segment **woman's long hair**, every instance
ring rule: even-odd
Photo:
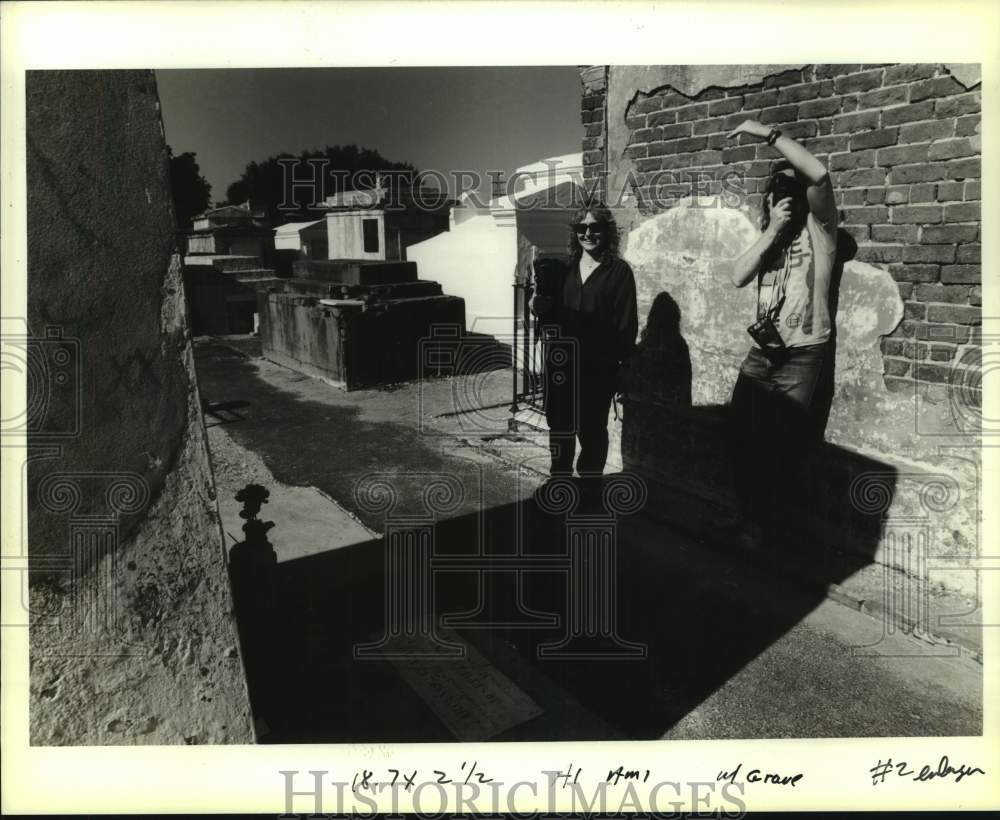
[[[605,226],[605,234],[603,246],[603,253],[613,257],[618,255],[620,236],[612,211],[601,201],[596,200],[582,206],[575,212],[569,227],[568,249],[573,263],[578,262],[582,256],[583,250],[579,242],[574,226],[584,220],[589,212],[597,221]]]

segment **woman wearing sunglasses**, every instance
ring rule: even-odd
[[[604,470],[608,453],[608,417],[621,365],[632,353],[638,328],[635,278],[629,265],[618,255],[619,235],[611,211],[601,203],[592,203],[579,210],[570,226],[570,260],[561,279],[550,292],[533,298],[532,308],[543,324],[557,330],[559,336],[545,345],[545,399],[552,476],[572,476],[577,437],[581,448],[575,465],[578,473],[592,488]]]

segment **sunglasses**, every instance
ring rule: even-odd
[[[575,223],[572,227],[576,234],[584,235],[589,232],[595,234],[603,234],[605,231],[605,227],[599,223]]]

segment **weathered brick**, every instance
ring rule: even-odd
[[[817,119],[817,133],[820,135],[829,135],[832,133],[833,125],[833,120],[829,117],[825,117]]]
[[[785,123],[795,120],[797,113],[797,105],[785,105],[780,106],[765,108],[761,111],[759,121],[763,124]]]
[[[978,222],[981,218],[981,210],[979,202],[970,202],[966,203],[957,203],[945,205],[944,218],[946,222]]]
[[[848,147],[848,139],[847,135],[826,135],[828,136],[816,137],[807,140],[806,146],[813,154],[830,154],[847,151]]]
[[[703,135],[711,133],[718,133],[724,131],[725,116],[694,121],[692,124],[692,135]]]
[[[935,114],[940,117],[954,117],[981,112],[981,96],[979,91],[966,94],[960,94],[956,96],[937,100],[935,104]]]
[[[814,99],[802,102],[799,107],[799,116],[812,118],[815,117],[824,117],[836,114],[841,110],[842,100],[838,97],[823,97],[825,98]]]
[[[953,371],[949,366],[945,365],[926,363],[921,363],[914,364],[913,369],[914,376],[917,380],[922,381],[945,384],[950,383]]]
[[[975,241],[978,231],[978,225],[944,225],[942,226],[926,226],[922,229],[920,241],[925,244],[951,244]]]
[[[852,133],[867,129],[874,129],[878,127],[879,121],[879,111],[863,111],[843,114],[833,117],[833,133]]]
[[[676,122],[677,115],[676,110],[666,110],[650,113],[646,118],[646,125],[651,127],[660,126],[671,124]]]
[[[933,101],[920,102],[922,103],[890,107],[885,109],[881,112],[882,127],[927,119],[933,116]]]
[[[855,112],[858,110],[858,102],[860,94],[853,94],[842,96],[842,111],[846,113]]]
[[[628,109],[628,114],[648,114],[672,107],[678,103],[674,102],[670,97],[676,97],[682,100],[685,99],[676,95],[655,95],[653,96],[636,100]]]
[[[662,162],[662,157],[658,156],[644,159],[638,159],[635,163],[636,170],[641,173],[647,172],[660,169]]]
[[[909,373],[913,362],[906,359],[901,359],[889,357],[883,358],[884,374],[892,376],[903,376]]]
[[[883,337],[880,342],[880,349],[884,355],[895,356],[903,356],[904,347],[907,343],[901,339],[897,339],[889,337]]]
[[[922,302],[964,304],[967,300],[970,286],[964,285],[929,284],[923,283],[916,286],[914,299]]]
[[[927,161],[928,144],[919,144],[915,145],[901,145],[878,149],[876,163],[881,166],[901,165]]]
[[[846,224],[841,226],[841,230],[845,231],[848,235],[852,237],[857,244],[868,240],[870,235],[869,229],[871,226],[866,223],[860,223],[858,224]]]
[[[893,242],[916,243],[918,235],[918,227],[915,225],[872,225],[871,230],[871,237],[874,242]]]
[[[963,325],[977,325],[982,323],[982,311],[976,307],[965,305],[928,305],[927,318],[929,322],[952,323]]]
[[[937,71],[938,64],[901,64],[888,67],[885,70],[885,85],[891,85],[897,83],[908,83],[915,80],[920,80],[934,77]]]
[[[906,124],[899,127],[899,143],[918,143],[947,138],[953,136],[955,123],[953,119],[944,119]]]
[[[965,91],[964,87],[952,76],[948,75],[916,82],[910,88],[910,102],[916,102],[935,97],[944,97],[961,93]]]
[[[956,160],[948,161],[945,167],[945,172],[948,178],[953,179],[980,178],[981,174],[981,163],[980,159],[962,159]]]
[[[940,362],[950,362],[954,357],[957,350],[957,346],[940,344],[936,344],[930,346],[930,360]]]
[[[981,265],[981,244],[977,243],[966,243],[959,246],[957,250],[956,261],[959,263],[966,264]]]
[[[626,117],[626,123],[627,127],[634,130],[646,127],[646,114],[631,114]]]
[[[853,189],[840,189],[837,193],[839,207],[848,206],[866,205],[866,188],[855,188]],[[878,202],[873,204],[879,204]]]
[[[779,91],[778,103],[780,104],[800,102],[830,96],[834,90],[833,80],[826,80],[782,87]]]
[[[891,105],[906,103],[908,99],[908,88],[905,84],[879,89],[860,94],[858,102],[859,109],[882,108]]]
[[[777,104],[778,96],[778,91],[773,89],[771,90],[747,94],[744,98],[744,104],[747,109],[760,109]]]
[[[660,129],[660,140],[671,140],[691,136],[692,132],[692,125],[689,121],[685,123],[681,123],[664,125]]]
[[[766,77],[763,84],[765,88],[778,88],[789,85],[798,84],[803,82],[803,73],[801,69],[791,69]]]
[[[956,122],[955,136],[973,136],[980,133],[981,118],[979,114],[959,117]]]
[[[632,145],[626,148],[624,154],[626,158],[635,159],[645,158],[647,155],[647,150],[648,146],[644,144],[640,144],[636,145]]]
[[[709,134],[707,140],[707,147],[710,149],[720,149],[733,146],[733,140],[729,139],[727,135],[723,133],[717,134]]]
[[[957,325],[935,324],[913,320],[904,320],[899,327],[899,336],[919,341],[948,342],[956,344],[963,344],[970,338],[970,326]]]
[[[708,113],[708,103],[701,103],[693,105],[684,106],[677,109],[677,122],[695,120],[705,118]]]
[[[883,206],[864,206],[866,207],[848,208],[843,208],[843,221],[848,224],[867,224],[884,223],[888,221],[889,209]]]
[[[909,202],[909,194],[910,186],[906,185],[893,186],[883,187],[883,199],[886,204],[892,205],[905,204]]]
[[[800,141],[815,137],[817,130],[817,123],[813,120],[805,120],[801,119],[781,126],[782,134],[796,140]]]
[[[722,149],[722,159],[723,163],[729,163],[753,160],[756,156],[756,148],[751,145],[726,148]]]
[[[950,263],[954,261],[956,251],[954,245],[909,245],[904,247],[903,262],[926,263]]]
[[[655,141],[662,139],[660,128],[642,128],[634,131],[632,135],[632,140],[634,144],[645,143]]]
[[[597,164],[603,162],[603,152],[599,151],[591,151],[583,153],[583,160],[584,164]]]
[[[982,306],[982,290],[981,286],[975,286],[970,289],[969,301],[970,305],[978,306]]]
[[[834,78],[839,76],[856,72],[862,68],[862,64],[815,64],[814,69],[816,78]]]
[[[837,77],[834,81],[836,92],[841,94],[867,91],[878,87],[882,84],[883,70],[877,68],[877,70]]]
[[[946,169],[943,164],[935,163],[930,164],[924,163],[897,165],[892,168],[889,178],[890,184],[901,184],[942,180],[946,175]]]
[[[697,95],[697,99],[699,102],[712,101],[723,99],[726,97],[725,89],[717,87],[708,87]]]
[[[909,186],[908,201],[911,203],[922,203],[933,202],[935,199],[935,191],[936,187],[935,183],[920,183]]]
[[[727,98],[714,101],[709,104],[709,115],[713,117],[722,115],[731,114],[738,112],[743,108],[743,102],[742,97],[729,97]]]
[[[952,264],[950,265],[943,265],[941,269],[940,282],[947,284],[980,284],[982,280],[981,275],[981,269],[980,265],[967,264]]]
[[[859,169],[832,173],[831,176],[836,186],[843,187],[871,186],[884,184],[887,171],[883,168],[874,168],[870,169]]]
[[[904,302],[904,319],[925,319],[927,315],[927,307],[925,304],[917,302]]]
[[[906,300],[910,298],[914,288],[914,284],[909,282],[896,282],[901,299]]]
[[[890,128],[875,130],[864,132],[854,135],[850,139],[850,150],[854,151],[873,148],[878,148],[892,145],[896,142],[898,129],[895,127]]]
[[[831,171],[844,170],[850,170],[860,168],[869,168],[875,166],[875,159],[876,155],[874,150],[868,150],[864,151],[852,151],[844,153],[834,153],[830,158],[830,163],[829,167]]]
[[[969,183],[957,182],[938,182],[936,192],[936,199],[941,202],[958,201],[963,199],[964,187]]]
[[[981,181],[978,179],[965,182],[963,196],[964,200],[981,200]]]
[[[859,245],[855,258],[859,261],[880,263],[891,262],[899,262],[903,261],[903,245],[870,245]]]

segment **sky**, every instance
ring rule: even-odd
[[[212,201],[225,200],[226,188],[239,177],[247,163],[285,151],[291,153],[349,143],[378,151],[389,160],[410,162],[421,170],[436,169],[451,177],[454,170],[505,171],[548,157],[581,151],[583,128],[580,121],[580,80],[575,66],[537,67],[348,68],[160,70],[156,71],[166,138],[175,155],[188,151],[196,152],[202,175],[212,184]],[[480,191],[487,198],[491,190],[487,181]]]

